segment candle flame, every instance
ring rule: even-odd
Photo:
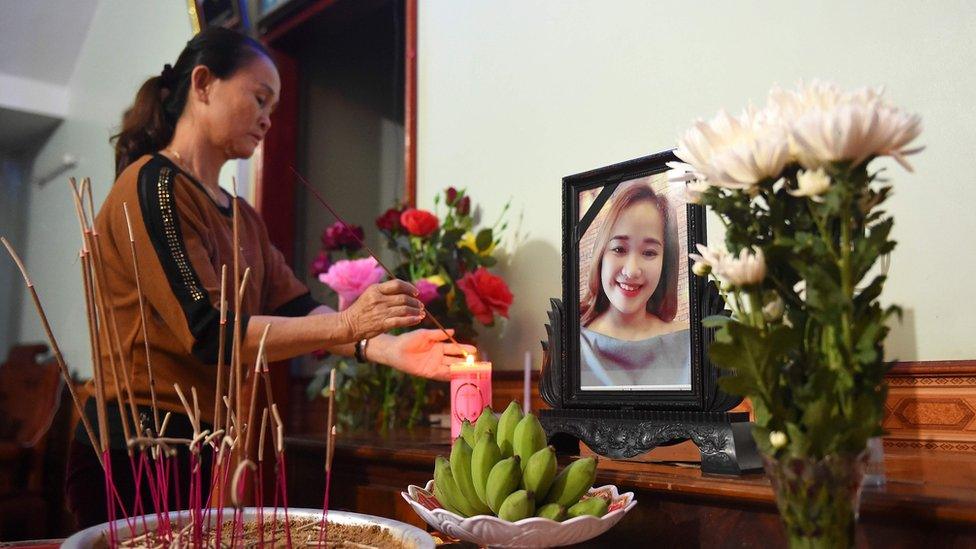
[[[469,364],[473,364],[475,359],[474,355],[472,354],[468,354],[466,357],[466,363]]]

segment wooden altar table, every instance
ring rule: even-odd
[[[636,546],[682,547],[785,547],[785,539],[768,481],[760,474],[737,477],[704,476],[694,463],[615,461],[600,459],[597,484],[616,484],[623,491],[634,491],[638,504],[617,526],[584,547]],[[938,453],[923,449],[912,451],[888,451],[885,460],[887,484],[864,489],[858,532],[859,547],[976,547],[976,458],[971,454]],[[330,507],[388,517],[425,528],[425,524],[399,496],[408,484],[422,485],[432,477],[434,457],[450,453],[449,429],[417,428],[411,432],[396,431],[383,436],[375,434],[348,434],[337,437]],[[321,507],[324,482],[324,436],[308,435],[287,438],[289,504],[302,507]]]

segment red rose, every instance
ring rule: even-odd
[[[428,211],[410,208],[404,211],[400,217],[400,223],[411,235],[422,237],[426,237],[435,231],[439,226],[439,221],[437,217]]]
[[[472,273],[469,273],[457,281],[457,285],[464,293],[468,307],[478,321],[485,325],[490,325],[493,321],[493,314],[497,313],[501,316],[508,318],[508,310],[513,300],[513,296],[504,280],[500,277],[492,274],[483,267],[480,267]]]
[[[400,229],[401,227],[400,219],[401,215],[401,211],[395,208],[391,208],[376,219],[376,226],[381,230],[392,232]]]
[[[470,214],[470,198],[467,196],[463,196],[458,202],[456,207],[458,214],[464,216]]]
[[[337,221],[323,232],[321,239],[323,247],[326,251],[345,250],[353,252],[359,250],[362,246],[362,241],[364,237],[364,228],[354,225],[347,226]]]
[[[454,187],[448,187],[445,192],[447,206],[452,206],[457,198],[458,192]]]

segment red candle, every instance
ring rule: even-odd
[[[492,367],[491,362],[476,362],[473,355],[468,355],[466,362],[455,363],[450,366],[451,386],[451,432],[453,441],[460,435],[462,422],[466,419],[473,423],[477,420],[485,406],[490,406],[492,399],[491,374]]]

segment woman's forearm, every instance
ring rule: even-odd
[[[370,339],[366,349],[366,357],[371,361],[389,365],[391,360],[387,355],[386,350],[395,338],[394,336],[387,334],[382,334]],[[348,357],[354,356],[355,352],[355,341],[350,342],[327,345],[322,345],[312,350],[324,350],[332,354]],[[321,305],[310,311],[309,316],[333,315],[337,312],[325,305]]]
[[[325,348],[329,350],[348,347],[351,355],[355,338],[352,328],[342,314],[332,312],[301,317],[287,317],[259,315],[251,317],[247,326],[247,332],[244,337],[242,359],[249,364],[253,364],[256,357],[263,332],[266,326],[271,325],[265,345],[265,353],[269,361],[284,360]]]

